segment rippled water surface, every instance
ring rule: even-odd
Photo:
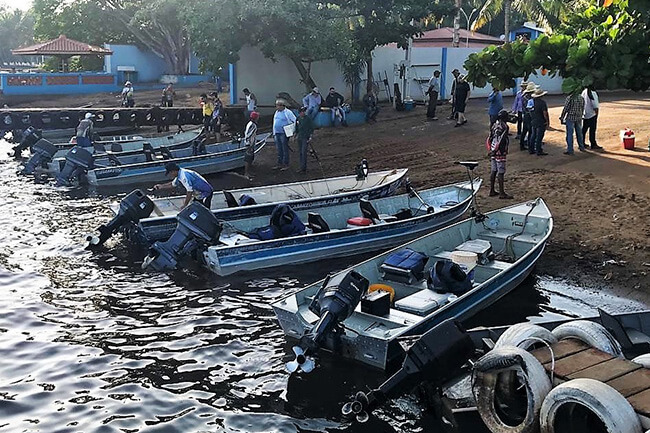
[[[121,245],[119,238],[109,241],[106,250],[94,254],[83,249],[83,236],[108,219],[107,198],[54,189],[15,175],[17,164],[6,156],[10,145],[0,141],[0,291],[0,431],[55,432],[206,432],[407,431],[437,431],[436,422],[412,397],[401,398],[377,412],[378,417],[361,426],[346,426],[339,417],[340,406],[353,391],[378,385],[385,376],[355,364],[324,357],[319,368],[307,377],[289,377],[283,367],[290,350],[275,319],[269,303],[354,261],[350,259],[219,279],[200,269],[166,275],[143,274],[139,268],[142,255]],[[531,318],[594,314],[594,306],[605,302],[617,311],[640,307],[623,300],[568,286],[544,278],[532,277],[512,294],[471,322],[475,324],[503,324],[504,317],[513,322]]]

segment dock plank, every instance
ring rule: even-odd
[[[556,360],[554,374],[559,377],[564,378],[568,378],[570,375],[583,370],[587,368],[599,365],[606,361],[611,360],[613,356],[595,349],[591,348],[570,355],[558,360]],[[544,364],[545,368],[550,371],[551,367],[551,362]]]
[[[650,388],[644,391],[633,395],[627,398],[628,400],[635,410],[637,412],[647,417],[650,417]]]
[[[575,372],[567,376],[568,379],[585,378],[591,378],[603,382],[607,382],[641,368],[641,366],[619,358],[613,358],[598,364]]]
[[[552,345],[552,349],[553,355],[556,361],[563,358],[585,350],[590,347],[581,341],[574,339],[566,339]],[[550,363],[552,358],[551,352],[549,351],[547,347],[541,347],[530,352],[543,364]]]
[[[650,369],[642,368],[607,382],[606,383],[614,388],[626,398],[644,391],[650,389]]]

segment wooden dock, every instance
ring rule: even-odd
[[[650,369],[624,359],[618,358],[593,348],[576,339],[565,339],[551,346],[552,352],[545,346],[531,352],[543,365],[547,371],[551,374],[553,355],[555,361],[553,376],[554,386],[572,379],[583,378],[589,378],[603,382],[615,389],[628,400],[639,416],[644,429],[650,429]]]

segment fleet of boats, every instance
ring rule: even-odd
[[[553,217],[542,197],[483,214],[475,201],[482,181],[474,176],[475,162],[461,162],[467,169],[468,181],[416,191],[409,183],[406,168],[372,172],[364,159],[354,175],[215,192],[210,210],[197,201],[183,208],[185,196],[153,198],[138,188],[110,207],[114,217],[88,237],[89,246],[96,248],[120,232],[125,240],[148,248],[142,267],[150,271],[167,271],[195,261],[219,276],[369,253],[378,254],[288,295],[271,305],[283,332],[294,345],[286,367],[292,373],[307,373],[318,367],[317,356],[323,351],[385,371],[404,364],[388,381],[369,393],[359,392],[342,408],[343,416],[364,422],[375,407],[397,394],[396,389],[426,379],[459,400],[478,410],[485,424],[495,432],[536,431],[548,416],[561,416],[542,405],[554,392],[545,380],[544,368],[530,360],[540,340],[546,347],[566,338],[578,339],[614,356],[650,352],[650,312],[612,317],[603,312],[596,321],[609,335],[591,325],[546,324],[497,329],[464,331],[458,324],[508,294],[531,273],[553,231]],[[135,185],[151,185],[165,180],[165,164],[171,161],[206,175],[243,167],[245,147],[239,139],[206,145],[201,129],[160,137],[123,136],[96,142],[94,149],[80,148],[71,143],[55,144],[28,130],[15,150],[17,156],[30,147],[33,155],[24,163],[23,174],[50,175],[62,186],[80,182],[129,190]],[[528,390],[528,412],[503,422],[509,403],[496,394],[498,372],[511,369],[519,365],[518,381],[537,371],[536,385],[518,384]],[[623,412],[638,414],[642,428],[650,428],[650,408],[632,401],[632,411],[611,394]],[[453,391],[463,379],[459,375],[463,367],[473,377],[462,393]],[[271,134],[259,134],[254,152],[261,151]],[[648,357],[634,361],[650,366]],[[579,391],[560,391],[573,398]],[[582,382],[569,389],[584,390]]]

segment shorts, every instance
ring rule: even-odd
[[[253,163],[255,156],[255,154],[253,153],[245,153],[244,158],[244,162],[249,163]]]
[[[505,174],[506,170],[506,160],[497,160],[493,158],[491,160],[491,172],[496,172],[500,174]]]

